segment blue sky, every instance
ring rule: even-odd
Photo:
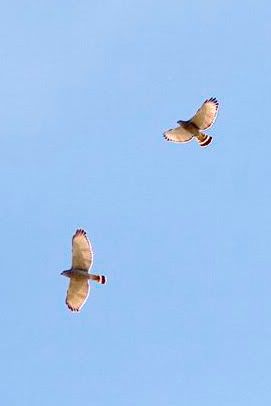
[[[1,155],[1,274],[2,278],[1,313],[1,398],[4,405],[72,406],[76,403],[98,406],[176,406],[180,405],[233,406],[270,405],[271,324],[270,223],[270,158],[271,140],[268,127],[270,110],[270,4],[266,1],[131,1],[47,1],[10,1],[2,4],[0,21],[1,85],[0,131]],[[86,228],[96,253],[93,272],[107,274],[108,286],[93,286],[88,302],[80,314],[71,314],[64,304],[67,282],[59,273],[71,263],[71,237],[77,227]],[[220,100],[221,108],[215,126],[208,132],[215,137],[210,148],[202,149],[194,142],[184,145],[166,143],[161,134],[179,119],[188,119],[205,99],[214,96]]]

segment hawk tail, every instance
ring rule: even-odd
[[[89,279],[93,280],[100,284],[105,284],[107,283],[107,279],[106,276],[102,275],[98,275],[90,274],[89,277]]]
[[[205,147],[209,145],[212,141],[212,137],[203,133],[199,133],[196,137],[198,142],[201,147]]]
[[[100,284],[106,284],[107,283],[107,279],[106,276],[102,275],[99,275],[99,280],[97,282]]]

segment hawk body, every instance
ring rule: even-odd
[[[212,140],[212,137],[203,133],[202,130],[206,130],[212,126],[216,118],[218,111],[219,104],[216,98],[211,98],[206,100],[191,119],[186,121],[180,120],[177,123],[180,125],[174,129],[170,129],[163,133],[165,139],[172,142],[179,143],[185,143],[190,141],[194,138],[198,141],[200,146],[204,147],[210,144]]]
[[[101,284],[106,284],[106,277],[103,275],[95,275],[88,272],[91,268],[93,264],[93,252],[91,244],[88,239],[85,231],[81,229],[78,229],[72,239],[72,266],[70,270],[63,271],[62,274],[70,279],[69,285],[66,298],[66,304],[71,311],[78,311],[82,308],[88,297],[89,293],[89,281],[93,280]]]

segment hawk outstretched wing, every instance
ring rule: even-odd
[[[167,131],[163,133],[165,139],[168,141],[179,143],[185,143],[191,141],[193,137],[193,133],[187,129],[186,129],[182,126],[172,129]]]
[[[212,97],[212,98],[206,100],[198,110],[194,116],[188,121],[192,122],[199,130],[205,130],[213,125],[214,122],[216,118],[218,111],[219,104],[216,98]]]
[[[66,299],[66,303],[69,309],[73,311],[79,311],[87,300],[89,293],[89,284],[88,279],[71,277],[67,293]]]
[[[85,231],[81,229],[78,229],[74,235],[72,241],[72,269],[78,269],[88,271],[91,267],[93,263],[93,251],[90,242],[87,237],[87,235]]]

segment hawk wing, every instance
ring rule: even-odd
[[[74,235],[72,241],[72,269],[78,269],[88,271],[91,266],[92,266],[93,260],[93,253],[91,245],[87,237],[87,236],[86,232],[82,229],[78,229]]]
[[[196,114],[191,118],[190,122],[192,122],[198,129],[203,130],[204,130],[212,126],[216,118],[218,111],[219,104],[216,98],[211,98],[207,100],[206,100],[198,110]]]
[[[66,298],[66,303],[68,307],[71,311],[79,311],[87,300],[89,293],[89,284],[87,279],[83,278],[77,278],[72,277],[70,280]]]
[[[174,142],[177,143],[185,143],[191,141],[193,137],[193,135],[190,131],[186,129],[180,124],[180,126],[176,128],[168,130],[169,131],[164,132],[164,138],[168,141]]]

